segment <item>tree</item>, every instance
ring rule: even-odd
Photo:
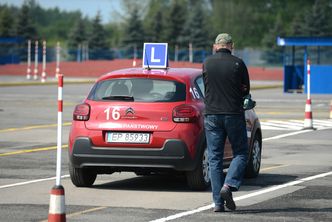
[[[3,8],[5,9],[1,10],[0,17],[0,36],[3,37],[12,37],[15,35],[14,32],[14,25],[13,25],[15,21],[10,12],[8,8]]]
[[[130,16],[125,25],[125,33],[123,38],[123,42],[127,47],[132,48],[135,46],[140,49],[143,47],[144,39],[144,33],[141,19],[139,15],[139,10],[138,8],[134,8]]]
[[[291,26],[290,33],[289,31],[290,36],[302,36],[306,35],[304,29],[303,31],[303,26],[305,26],[305,13],[307,12],[299,11],[295,14],[293,21],[292,19],[292,21],[290,25]]]
[[[185,28],[183,29],[181,37],[179,38],[179,42],[183,45],[187,45],[192,42],[194,48],[204,48],[210,45],[211,40],[209,38],[208,33],[206,29],[205,18],[205,12],[203,8],[203,5],[201,1],[196,1],[191,7],[190,13],[189,13],[187,21],[185,24]]]
[[[122,43],[122,28],[121,24],[117,23],[109,23],[105,25],[105,28],[106,34],[108,37],[109,42],[111,47],[120,47]]]
[[[87,34],[84,20],[80,17],[77,21],[75,25],[72,29],[69,36],[68,43],[69,48],[77,48],[78,45],[83,43],[83,42],[87,40]]]
[[[143,24],[145,36],[145,41],[158,42],[162,42],[166,40],[164,36],[164,8],[167,6],[165,1],[157,0],[151,0],[149,6],[148,5],[148,10],[143,20]]]
[[[31,15],[30,10],[32,4],[34,4],[34,1],[30,1],[26,0],[21,8],[18,18],[18,22],[17,24],[16,31],[17,35],[25,39],[36,39],[37,37],[37,31],[31,19]]]
[[[153,16],[153,21],[154,21],[151,25],[151,30],[152,30],[154,34],[152,40],[154,42],[162,41],[163,37],[163,30],[164,26],[163,21],[163,14],[160,8],[155,14],[154,18]]]
[[[106,32],[102,24],[101,23],[101,19],[100,12],[98,12],[92,23],[92,28],[89,41],[89,45],[90,57],[92,59],[102,59],[109,58],[113,57],[110,54],[109,47],[107,41],[107,37]]]
[[[92,28],[89,43],[90,48],[93,49],[103,49],[108,48],[108,45],[106,39],[106,33],[102,24],[101,23],[101,19],[100,12],[98,12],[92,23]]]
[[[274,25],[264,37],[262,41],[262,42],[265,47],[264,59],[269,63],[275,64],[276,63],[282,63],[282,54],[283,50],[281,46],[277,46],[277,35],[283,36],[287,32],[283,29],[283,25],[281,13],[280,12],[277,16],[276,20]]]
[[[84,20],[80,17],[79,17],[76,22],[69,35],[68,42],[69,53],[72,57],[73,59],[76,55],[77,56],[77,60],[80,60],[81,56],[83,53],[83,47],[86,47],[87,45],[87,41],[88,39],[85,24],[86,24]]]
[[[186,4],[187,2],[183,0],[173,0],[171,3],[170,10],[167,16],[166,21],[167,21],[166,26],[165,35],[171,47],[173,47],[176,45],[187,47],[187,45],[179,45],[181,44],[180,40],[183,32],[183,27],[185,23],[187,16]]]
[[[329,0],[316,0],[310,11],[306,14],[305,21],[304,25],[302,26],[304,34],[305,34],[309,36],[328,36],[332,35],[332,26],[331,22],[332,18],[331,13],[332,12]]]

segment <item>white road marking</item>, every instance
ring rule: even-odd
[[[263,139],[261,140],[263,141],[267,141],[271,140],[278,139],[291,136],[305,133],[313,131],[316,131],[313,129],[306,129],[308,130],[304,130],[288,133],[279,135]],[[332,127],[327,127],[323,128],[318,128],[317,131],[321,130],[332,129]]]
[[[47,181],[54,180],[55,182],[56,177],[52,177],[48,178],[40,179],[33,180],[17,183],[6,185],[4,185],[0,186],[0,189],[8,188],[12,187],[25,185],[35,183]],[[70,176],[68,175],[65,175],[61,176],[61,178],[67,178]]]
[[[0,186],[0,189],[12,187],[24,185],[34,183],[47,181],[51,180],[55,180],[55,177],[50,177],[52,178],[47,178],[34,180],[23,182],[13,184],[5,185]],[[309,129],[311,130],[305,130],[293,132],[291,133],[283,134],[276,136],[263,139],[262,141],[267,141],[271,140],[278,139],[291,136],[308,132],[313,131],[313,130]],[[329,128],[322,128],[317,130],[329,129],[332,129],[332,127],[327,127]],[[68,175],[63,175],[62,178],[67,178],[70,176]]]
[[[277,120],[264,120],[266,121],[261,121],[261,124],[262,130],[302,130],[304,126],[304,120],[287,120],[283,121]],[[314,128],[321,129],[332,127],[332,120],[326,119],[328,120],[319,120],[313,119],[313,124]]]
[[[260,195],[271,192],[288,187],[297,185],[302,183],[331,175],[332,175],[332,171],[324,173],[305,178],[297,180],[280,185],[273,186],[269,188],[265,188],[261,190],[241,196],[234,198],[234,201],[237,201]],[[207,210],[208,210],[214,207],[213,203],[190,211],[187,211],[162,218],[151,221],[149,222],[161,222],[168,221],[183,217],[197,213]],[[47,178],[34,180],[23,182],[0,186],[0,189],[8,188],[12,187],[25,185],[35,183],[47,181],[54,180],[57,178],[55,177],[50,177],[52,178]],[[280,135],[263,139],[263,141],[273,140],[290,136],[304,133],[309,132],[314,130],[302,130],[304,131],[299,131]],[[332,129],[332,127],[328,127],[319,129],[318,130],[328,129]],[[60,177],[63,178],[67,178],[70,176],[68,175],[64,175]]]
[[[274,186],[267,188],[262,189],[255,192],[234,198],[234,201],[237,201],[250,198],[253,197],[268,193],[281,189],[288,187],[294,186],[305,182],[325,177],[332,175],[332,171],[308,177],[290,182],[283,184]],[[166,217],[158,219],[149,222],[163,222],[172,220],[187,216],[207,210],[208,210],[214,207],[214,203],[209,205],[205,206],[192,210],[183,212]]]
[[[283,134],[267,138],[262,139],[262,141],[267,141],[271,140],[278,139],[291,136],[299,134],[306,133],[312,131],[314,131],[310,129],[308,130],[299,131]]]
[[[313,123],[315,123],[319,124],[323,126],[331,126],[332,124],[332,120],[313,120]]]

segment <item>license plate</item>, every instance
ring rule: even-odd
[[[113,143],[134,143],[145,144],[149,143],[150,139],[150,134],[148,133],[134,133],[116,132],[108,132],[106,138],[106,142]]]

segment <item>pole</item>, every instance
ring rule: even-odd
[[[86,44],[86,60],[89,60],[89,45],[87,41]]]
[[[62,74],[58,74],[58,113],[57,132],[57,156],[56,175],[56,186],[60,186],[61,184],[61,163],[62,145],[62,122],[63,102],[62,96],[63,80],[63,76]]]
[[[312,110],[311,105],[310,88],[310,61],[307,57],[306,65],[307,63],[307,98],[305,108],[305,114],[304,125],[304,129],[314,129],[313,125]]]
[[[175,45],[175,52],[174,59],[177,63],[178,59],[178,55],[179,47],[178,45]]]
[[[48,217],[48,222],[66,222],[65,201],[65,193],[64,188],[61,184],[61,155],[62,143],[61,145],[62,137],[62,118],[63,104],[62,97],[63,79],[63,75],[58,73],[58,113],[57,136],[57,151],[56,174],[56,185],[51,189],[50,198],[49,210]]]
[[[86,45],[84,41],[82,44],[82,61],[86,61]]]
[[[136,67],[136,63],[137,53],[137,46],[135,43],[134,48],[133,62],[132,66],[135,67]]]
[[[46,41],[43,41],[43,51],[42,66],[42,70],[41,81],[42,83],[46,82]]]
[[[60,70],[60,44],[61,43],[57,42],[56,51],[56,72],[55,77],[57,78],[59,74]]]
[[[77,62],[81,62],[82,61],[81,57],[82,53],[82,44],[78,44],[77,49]]]
[[[193,61],[193,47],[192,43],[189,43],[189,62],[192,63]]]
[[[31,40],[28,40],[28,45],[27,60],[27,75],[26,77],[29,81],[31,78]]]
[[[311,60],[307,59],[307,100],[308,100],[312,99],[310,97],[310,61]]]
[[[37,80],[38,78],[38,41],[35,41],[35,57],[34,72],[34,80]]]

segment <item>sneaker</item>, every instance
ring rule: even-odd
[[[224,212],[225,211],[224,206],[215,206],[213,210],[215,212]]]
[[[226,204],[225,204],[227,208],[233,211],[236,209],[236,206],[232,196],[232,192],[231,192],[229,187],[223,186],[223,187],[220,192],[220,196],[225,200]]]

